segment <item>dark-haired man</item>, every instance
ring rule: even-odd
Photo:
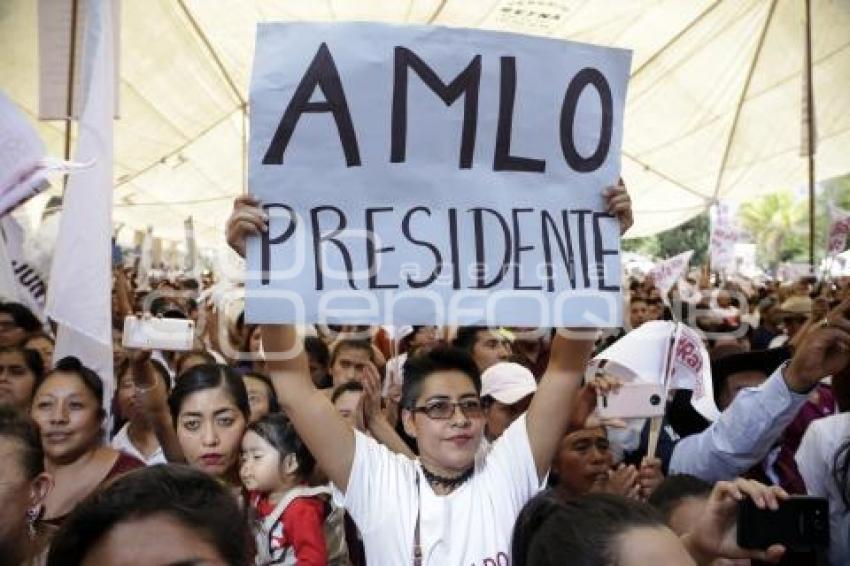
[[[453,342],[454,346],[465,351],[470,354],[478,367],[479,372],[483,372],[494,364],[508,360],[511,353],[510,344],[506,337],[497,328],[477,327],[460,327]]]
[[[365,369],[367,364],[374,361],[372,347],[368,341],[355,339],[343,339],[335,344],[332,350],[330,362],[330,373],[334,389],[349,381],[362,381]]]

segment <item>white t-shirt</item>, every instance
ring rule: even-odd
[[[419,462],[394,453],[374,440],[356,431],[355,455],[346,493],[342,494],[335,488],[335,496],[347,510],[357,525],[362,536],[369,566],[401,566],[413,564],[414,531],[418,512],[420,512],[420,541],[424,566],[443,566],[447,565],[482,566],[489,564],[508,564],[512,533],[516,517],[526,502],[545,486],[545,481],[539,482],[528,438],[525,415],[515,421],[493,445],[484,458],[476,460],[473,477],[447,496],[437,496],[421,473]]]
[[[829,500],[830,516],[830,537],[829,560],[834,566],[847,564],[850,553],[850,511],[845,507],[833,474],[836,453],[843,443],[850,439],[850,413],[841,413],[818,419],[810,423],[802,439],[795,456],[799,472],[805,483],[808,495],[825,497]]]
[[[150,456],[146,458],[136,447],[131,441],[128,435],[128,431],[129,423],[125,423],[124,425],[114,437],[110,443],[110,447],[124,452],[136,458],[149,466],[168,463],[160,447]]]

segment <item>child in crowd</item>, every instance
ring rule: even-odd
[[[309,566],[341,563],[333,557],[347,555],[341,521],[329,520],[329,503],[322,497],[331,494],[327,487],[307,487],[306,482],[315,465],[315,461],[291,424],[281,413],[270,413],[249,426],[242,442],[242,461],[240,476],[249,496],[249,500],[255,514],[254,529],[256,541],[256,565],[276,564]],[[326,536],[326,530],[333,531],[330,536]]]

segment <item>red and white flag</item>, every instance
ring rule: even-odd
[[[831,220],[828,235],[828,250],[829,254],[834,255],[843,252],[846,247],[848,232],[850,232],[850,212],[830,205],[829,210]]]

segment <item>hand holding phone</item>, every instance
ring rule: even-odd
[[[745,498],[739,502],[737,541],[740,548],[757,549],[767,549],[772,545],[781,544],[789,550],[804,552],[828,547],[830,539],[828,502],[826,498],[805,496],[793,496],[780,502],[777,510],[759,509],[751,499]]]
[[[659,384],[645,383],[626,383],[617,389],[597,396],[597,414],[604,419],[617,419],[640,418],[663,416],[665,409],[666,402],[664,386]]]
[[[781,559],[787,550],[782,544],[772,544],[765,549],[744,548],[738,543],[739,529],[744,525],[739,520],[737,512],[740,501],[748,500],[761,510],[778,510],[781,503],[790,497],[782,488],[775,486],[767,486],[755,481],[737,477],[734,481],[718,481],[714,486],[709,496],[702,514],[692,526],[691,530],[681,539],[693,557],[697,557],[700,562],[709,563],[717,558],[738,559],[752,559],[775,563]]]
[[[189,351],[193,349],[194,339],[194,322],[186,319],[146,317],[140,318],[132,315],[125,317],[122,343],[125,348],[152,350],[181,351]]]

